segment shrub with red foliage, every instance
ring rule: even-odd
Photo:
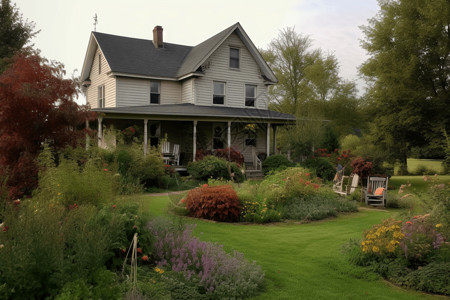
[[[223,149],[215,149],[214,151],[208,150],[201,150],[201,149],[196,151],[196,161],[202,160],[205,156],[212,155],[219,157],[231,162],[235,162],[239,167],[243,165],[244,163],[244,157],[241,153],[241,152],[231,147]]]
[[[76,94],[76,84],[74,80],[62,78],[65,73],[62,65],[54,62],[49,62],[35,54],[22,53],[15,56],[11,65],[5,72],[0,75],[0,177],[8,178],[6,185],[9,191],[9,199],[30,195],[37,184],[37,167],[36,158],[39,153],[44,142],[48,142],[56,150],[69,146],[76,146],[80,138],[84,139],[86,132],[82,130],[77,130],[78,125],[83,125],[85,121],[93,117],[86,107],[79,107],[72,97]]]
[[[351,166],[353,170],[353,173],[358,174],[360,178],[363,178],[368,177],[373,167],[373,163],[369,161],[364,160],[362,157],[357,157],[351,162]]]
[[[188,194],[185,202],[190,216],[194,217],[226,222],[231,222],[238,221],[240,212],[240,206],[237,194],[230,185],[225,185],[221,186],[205,186],[191,190]]]

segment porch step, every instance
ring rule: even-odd
[[[257,179],[261,179],[264,178],[264,175],[262,171],[260,170],[256,170],[246,169],[246,174],[247,178]]]

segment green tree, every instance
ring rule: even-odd
[[[371,57],[361,66],[361,73],[365,76],[371,87],[366,96],[368,111],[371,121],[371,132],[372,142],[378,145],[384,150],[387,159],[400,161],[405,169],[408,152],[414,147],[425,147],[431,144],[443,144],[442,130],[449,131],[449,111],[450,49],[450,0],[379,0],[380,12],[369,21],[369,25],[362,27],[365,37],[362,45]]]
[[[308,155],[314,147],[321,146],[324,140],[326,127],[332,128],[334,135],[342,136],[352,132],[358,123],[356,115],[358,114],[358,102],[356,96],[356,89],[354,83],[342,80],[339,76],[339,64],[334,54],[324,53],[321,49],[312,49],[310,37],[296,33],[294,28],[289,27],[280,31],[279,35],[271,42],[268,49],[261,52],[271,67],[278,79],[279,83],[270,89],[271,109],[287,113],[294,114],[297,118],[297,124],[292,128],[284,128],[279,131],[278,141],[281,148],[293,148],[297,155]],[[330,122],[323,122],[330,119]]]
[[[10,0],[1,0],[0,9],[0,74],[4,72],[10,62],[9,59],[13,57],[15,53],[23,48],[39,31],[34,31],[35,23],[27,20],[23,20],[22,14],[18,10],[15,4],[11,4]]]

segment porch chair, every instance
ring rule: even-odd
[[[161,145],[161,154],[165,164],[168,164],[171,158],[170,155],[170,142],[168,141],[164,141]]]
[[[175,165],[179,166],[180,156],[180,145],[178,144],[174,144],[172,156],[172,163]]]
[[[352,194],[356,189],[358,186],[359,179],[359,175],[353,173],[349,176],[342,176],[337,178],[342,178],[336,182],[333,186],[333,190],[340,195],[343,196]],[[344,180],[346,179],[347,183],[348,184],[344,185]]]
[[[364,192],[365,192],[365,201],[366,205],[381,206],[386,206],[386,199],[388,184],[388,178],[380,177],[369,177],[367,180],[367,187]]]

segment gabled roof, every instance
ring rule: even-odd
[[[203,106],[185,103],[186,104],[157,105],[135,106],[119,107],[101,108],[93,109],[93,111],[107,114],[109,118],[113,117],[115,115],[119,117],[125,115],[143,115],[156,117],[159,116],[164,116],[164,119],[171,117],[175,119],[186,118],[205,119],[212,118],[216,119],[220,118],[227,119],[233,119],[237,122],[242,121],[258,121],[282,123],[292,123],[296,121],[295,116],[279,112],[264,109],[246,108],[227,107],[217,106]]]
[[[82,81],[89,77],[90,72],[97,47],[100,47],[105,57],[112,72],[134,76],[165,78],[175,80],[195,73],[198,69],[221,44],[234,32],[239,36],[259,66],[267,81],[271,83],[276,83],[277,79],[257,49],[251,41],[239,23],[236,23],[205,41],[194,47],[168,43],[164,43],[164,48],[155,48],[152,41],[148,40],[124,37],[96,32],[92,32],[84,62],[81,77]]]

